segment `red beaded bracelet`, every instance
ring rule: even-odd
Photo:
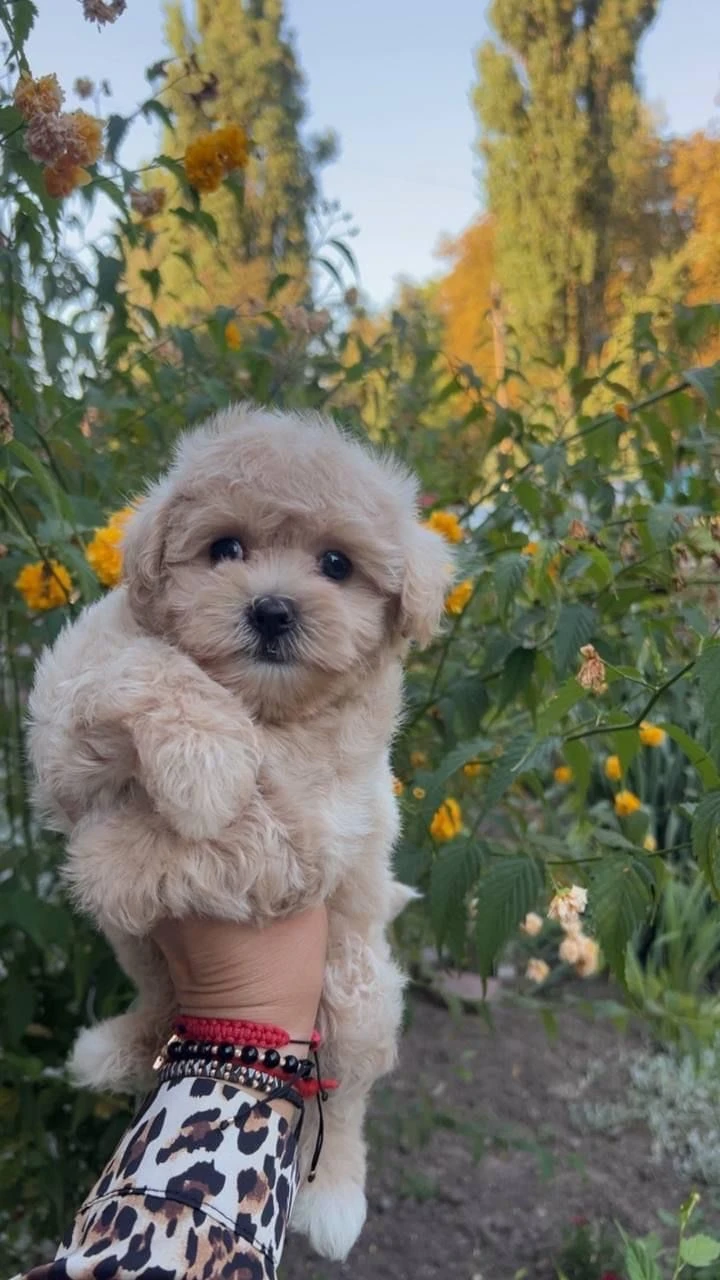
[[[317,1049],[322,1041],[318,1031],[314,1030],[309,1042],[293,1040],[287,1031],[280,1027],[238,1019],[222,1019],[182,1015],[174,1020],[173,1028],[176,1034],[193,1039],[215,1043],[253,1044],[261,1048],[280,1048],[292,1043],[309,1043],[311,1049]]]

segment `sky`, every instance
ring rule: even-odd
[[[476,128],[470,104],[475,49],[487,34],[484,0],[287,0],[288,17],[307,82],[309,129],[333,128],[340,137],[340,158],[324,171],[324,195],[339,199],[360,230],[352,246],[359,262],[362,288],[369,301],[378,305],[387,301],[398,278],[421,280],[442,269],[436,252],[443,236],[458,234],[482,207],[482,191],[473,150]],[[39,19],[28,50],[34,75],[55,71],[68,90],[76,77],[108,78],[113,88],[110,110],[128,113],[148,92],[143,69],[163,54],[163,0],[128,0],[127,12],[113,25],[99,31],[83,19],[80,0],[38,0]],[[720,89],[720,0],[660,0],[660,16],[642,44],[638,70],[646,99],[662,112],[668,132],[683,134],[706,126],[719,113],[714,99]],[[125,145],[123,160],[130,165],[153,154],[153,132],[140,121]]]

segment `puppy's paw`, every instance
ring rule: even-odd
[[[250,723],[234,726],[225,718],[216,729],[197,728],[187,724],[177,727],[170,724],[166,737],[153,733],[144,736],[138,747],[142,770],[142,780],[157,810],[179,835],[191,840],[216,838],[245,807],[254,790],[259,755],[254,731]]]
[[[76,1086],[97,1091],[142,1092],[151,1086],[153,1081],[152,1064],[159,1038],[157,1016],[137,1011],[108,1019],[91,1028],[82,1029],[75,1042],[68,1063],[71,1079]]]
[[[319,1175],[316,1182],[304,1184],[300,1190],[293,1211],[291,1225],[292,1229],[304,1233],[318,1254],[330,1260],[344,1261],[359,1236],[365,1221],[367,1210],[366,1196],[361,1186],[353,1181],[340,1179],[334,1182]]]

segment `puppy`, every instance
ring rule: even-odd
[[[324,1069],[342,1083],[327,1105],[325,1141],[316,1180],[300,1187],[293,1222],[327,1258],[344,1258],[366,1217],[363,1121],[369,1087],[394,1064],[404,981],[390,953],[385,928],[412,894],[392,878],[390,857],[398,826],[388,755],[401,704],[401,664],[410,642],[428,643],[439,625],[448,583],[448,547],[417,520],[415,480],[395,461],[371,452],[319,418],[234,407],[181,440],[169,472],[149,489],[126,529],[124,585],[84,611],[41,659],[30,704],[30,743],[39,809],[68,839],[65,873],[75,901],[103,929],[140,993],[136,1010],[81,1033],[71,1061],[76,1080],[87,1087],[132,1089],[148,1085],[152,1060],[174,1014],[172,989],[162,956],[148,935],[160,918],[191,914],[262,921],[324,901],[329,907],[330,942],[318,1027],[324,1038]]]

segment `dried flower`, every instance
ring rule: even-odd
[[[605,665],[593,645],[588,644],[581,647],[580,652],[583,662],[577,676],[578,681],[582,687],[596,694],[604,693],[607,689],[607,684],[605,678],[606,672]]]
[[[421,768],[428,764],[428,757],[427,753],[421,750],[415,750],[410,753],[410,763],[413,768]]]
[[[16,577],[14,585],[23,597],[27,606],[33,610],[46,611],[67,603],[71,597],[72,589],[71,579],[67,569],[58,560],[45,560],[25,565]]]
[[[156,187],[144,190],[134,188],[130,189],[130,207],[143,218],[150,218],[161,212],[166,202],[166,191],[161,187]]]
[[[404,791],[404,783],[398,778],[393,776],[392,783],[392,791],[394,796],[398,797],[402,795]]]
[[[655,837],[652,833],[647,833],[643,841],[643,848],[648,852],[654,853],[657,849],[657,841]]]
[[[560,765],[555,768],[553,775],[555,782],[562,785],[567,785],[573,780],[573,771],[571,767],[567,765]]]
[[[709,521],[709,527],[712,539],[716,541],[720,541],[720,516],[712,516]]]
[[[238,325],[230,319],[225,326],[224,331],[224,337],[226,345],[230,350],[237,351],[241,345],[241,335]]]
[[[583,914],[586,908],[588,896],[586,889],[578,885],[573,886],[559,890],[554,896],[548,908],[548,918],[557,921],[565,932],[576,932],[579,927],[579,916]]]
[[[331,323],[331,316],[327,309],[324,308],[317,311],[310,311],[308,314],[308,326],[311,334],[317,335],[325,331]]]
[[[0,445],[6,445],[10,444],[14,437],[14,432],[11,414],[9,406],[4,397],[0,395]]]
[[[530,557],[534,557],[537,553],[539,549],[539,543],[536,541],[528,541],[521,550],[521,554]]]
[[[643,721],[639,727],[639,735],[642,745],[654,748],[662,746],[667,736],[665,730],[651,722]]]
[[[33,160],[43,164],[53,164],[65,158],[70,135],[69,116],[41,112],[34,115],[28,125],[25,136],[26,149]]]
[[[415,799],[419,801],[424,799],[426,796],[426,790],[419,786],[413,788],[412,794]]]
[[[462,831],[462,816],[459,804],[453,797],[448,797],[437,810],[430,823],[430,832],[434,839],[440,841],[450,841]]]
[[[616,417],[626,423],[630,421],[631,413],[630,409],[624,402],[619,402],[614,405],[613,411]]]
[[[449,593],[445,602],[445,607],[447,612],[456,616],[462,614],[473,594],[473,584],[471,580],[464,580],[456,585]]]
[[[621,790],[615,795],[614,802],[614,806],[616,814],[621,817],[627,817],[631,815],[642,807],[642,803],[638,796],[628,790]]]
[[[55,75],[51,74],[35,80],[27,73],[23,73],[15,86],[13,97],[14,104],[26,120],[31,120],[36,114],[53,114],[59,112],[64,100],[64,94]]]
[[[457,516],[452,511],[436,511],[431,514],[426,523],[428,528],[442,535],[448,541],[455,544],[461,543],[465,537]]]
[[[520,926],[521,931],[528,936],[534,937],[540,934],[542,930],[544,922],[541,916],[534,912],[528,912]]]
[[[532,958],[528,963],[526,971],[526,977],[534,983],[541,984],[546,980],[550,973],[549,965],[543,960],[538,958]]]
[[[85,19],[96,23],[100,26],[114,23],[126,10],[126,0],[79,0],[82,5]]]
[[[344,297],[344,302],[347,307],[352,309],[357,306],[359,298],[359,290],[353,286],[346,290]]]
[[[95,86],[93,80],[87,77],[79,77],[74,81],[73,89],[77,96],[84,100],[89,98],[95,93]]]
[[[579,977],[586,978],[592,976],[599,970],[599,946],[595,939],[582,934],[579,938],[580,946],[580,953],[574,964],[575,970]]]
[[[566,934],[560,945],[558,954],[560,959],[566,964],[575,965],[578,961],[582,953],[582,940],[584,936],[579,932]]]
[[[580,540],[587,540],[589,536],[589,531],[584,522],[578,519],[573,519],[569,525],[568,536],[573,539]]]
[[[606,758],[604,766],[604,772],[606,777],[612,781],[619,781],[622,777],[623,770],[621,761],[619,756],[615,755],[611,755]]]

